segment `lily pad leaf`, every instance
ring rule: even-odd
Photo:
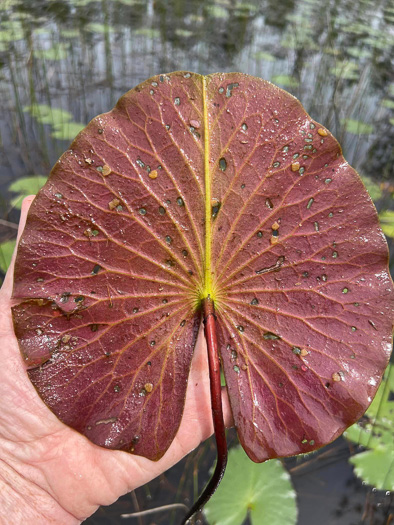
[[[389,237],[394,237],[394,210],[384,210],[379,213],[379,218],[381,222],[383,232]]]
[[[201,318],[201,304],[209,296],[214,302],[222,362],[234,420],[243,448],[254,461],[306,452],[332,441],[363,414],[377,389],[390,354],[393,314],[393,289],[387,266],[387,246],[373,205],[357,173],[347,164],[333,135],[306,113],[296,98],[266,81],[238,73],[202,76],[183,71],[155,76],[124,95],[112,111],[94,118],[54,166],[49,179],[32,204],[20,244],[15,269],[14,299],[21,300],[13,309],[15,331],[33,383],[41,397],[60,419],[100,445],[124,450],[156,460],[168,449],[180,424],[194,345]]]
[[[48,178],[40,175],[33,175],[35,176],[25,177],[18,179],[11,184],[8,189],[13,192],[18,194],[11,200],[11,205],[19,209],[21,208],[22,202],[25,197],[32,194],[36,194],[39,190],[45,183]]]
[[[0,245],[0,270],[1,270],[5,273],[7,270],[11,261],[12,256],[14,251],[16,242],[14,238],[13,240],[3,241]]]
[[[374,128],[370,124],[353,119],[348,118],[346,119],[341,119],[341,122],[344,126],[347,132],[350,133],[359,135],[364,134],[369,134],[373,133]]]
[[[241,447],[230,450],[226,473],[219,488],[205,507],[204,513],[209,525],[242,525],[248,515],[252,525],[294,525],[297,521],[297,514],[296,493],[292,486],[289,475],[279,460],[270,460],[259,466],[251,462]]]
[[[351,457],[349,461],[353,464],[356,475],[368,484],[380,490],[385,490],[394,491],[394,444],[392,439],[391,441],[391,445],[383,448],[377,448],[372,450],[368,450]]]

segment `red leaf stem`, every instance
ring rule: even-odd
[[[227,445],[225,433],[225,427],[223,415],[221,392],[220,362],[216,332],[216,317],[214,311],[214,302],[209,296],[203,300],[203,307],[205,334],[208,350],[208,356],[210,380],[211,400],[214,427],[217,449],[217,461],[214,473],[208,484],[203,492],[184,518],[182,525],[185,525],[196,512],[200,511],[215,492],[225,472],[227,461]]]

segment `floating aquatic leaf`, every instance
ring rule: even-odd
[[[271,78],[273,82],[283,86],[293,88],[298,87],[299,83],[294,77],[287,75],[282,74],[280,75],[275,75]]]
[[[144,36],[148,38],[159,38],[160,36],[160,32],[158,29],[152,28],[139,28],[135,30],[134,29],[133,34],[136,35]]]
[[[330,73],[339,79],[354,80],[358,80],[360,75],[359,68],[357,64],[351,61],[343,61],[337,60],[332,68],[330,68]]]
[[[86,126],[82,123],[74,122],[65,122],[62,124],[58,124],[54,125],[54,131],[52,132],[52,136],[60,140],[65,140],[70,141]]]
[[[255,53],[254,58],[257,60],[269,61],[270,62],[275,61],[276,57],[271,54],[267,52],[261,51],[257,51],[259,52]]]
[[[54,108],[50,106],[43,104],[32,104],[34,105],[24,107],[23,111],[30,113],[32,117],[36,118],[39,123],[46,124],[50,124],[56,126],[60,126],[67,122],[72,121],[72,114],[65,110],[58,108]]]
[[[348,118],[344,118],[340,120],[344,126],[347,132],[358,135],[365,134],[369,134],[373,133],[374,129],[373,125],[357,120]]]
[[[22,204],[23,199],[27,196],[32,194],[36,194],[39,190],[45,183],[47,181],[47,177],[39,175],[29,177],[25,177],[18,179],[11,184],[8,189],[12,192],[19,194],[11,200],[11,206],[20,209]]]
[[[14,238],[13,240],[5,241],[1,243],[0,244],[0,268],[4,273],[6,272],[11,261],[12,256],[15,246],[16,242]]]
[[[34,50],[34,54],[36,58],[48,60],[62,60],[67,57],[68,53],[68,45],[63,43],[58,43],[47,49]]]
[[[348,460],[354,465],[355,474],[366,483],[380,490],[385,490],[394,491],[394,444],[392,439],[390,444],[383,448],[378,448],[357,454]]]
[[[192,31],[185,29],[181,28],[177,28],[175,31],[175,33],[178,37],[183,38],[188,38],[192,36],[193,36],[194,33]]]
[[[207,504],[204,511],[205,516],[209,524],[216,525],[242,525],[248,515],[251,523],[261,525],[291,525],[296,523],[297,517],[296,493],[292,486],[289,475],[279,460],[270,460],[261,465],[257,465],[249,461],[247,456],[241,448],[230,449],[227,471],[219,488],[212,498]]]
[[[125,450],[156,460],[164,454],[175,436],[181,418],[193,348],[201,317],[201,305],[209,296],[214,300],[218,340],[234,419],[242,445],[253,461],[311,451],[336,438],[343,430],[362,415],[376,391],[390,352],[393,312],[392,284],[387,269],[387,249],[373,205],[358,175],[344,160],[338,143],[325,128],[310,118],[296,99],[268,82],[238,73],[201,76],[181,71],[151,78],[121,98],[114,110],[92,120],[53,168],[50,178],[33,202],[20,245],[15,270],[14,298],[22,301],[13,308],[15,330],[34,386],[58,417],[99,445]]]
[[[381,226],[384,233],[389,237],[390,237],[394,238],[394,210],[382,210],[379,214],[379,218],[381,222]]]
[[[114,30],[114,28],[106,24],[102,24],[97,22],[92,22],[88,24],[83,28],[86,30],[93,33],[101,33],[99,34],[112,33]]]
[[[35,104],[30,106],[26,106],[22,109],[30,114],[34,117],[42,124],[48,124],[52,125],[54,129],[51,136],[60,140],[71,140],[84,128],[84,124],[72,121],[72,115],[70,112],[57,108],[53,108],[44,104]]]
[[[382,196],[382,190],[379,183],[375,181],[371,178],[365,175],[361,176],[363,182],[370,196],[373,201],[379,200]]]
[[[382,106],[390,109],[394,109],[394,100],[386,99],[384,99],[381,104]]]
[[[357,47],[348,47],[350,48],[346,48],[346,52],[352,56],[356,58],[362,59],[365,58],[369,58],[372,56],[372,52],[368,49],[364,49]]]
[[[350,458],[350,462],[354,465],[356,474],[367,483],[381,490],[394,490],[394,403],[393,399],[394,393],[394,365],[389,365],[375,398],[365,415],[362,422],[351,426],[345,433],[346,438],[369,449],[364,452],[359,453]]]

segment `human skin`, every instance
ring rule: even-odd
[[[123,452],[104,449],[93,444],[86,438],[62,423],[43,403],[28,378],[13,329],[11,316],[14,256],[0,292],[0,513],[0,525],[21,524],[44,525],[52,523],[59,525],[77,524],[93,514],[100,505],[110,505],[122,495],[148,482],[171,467],[213,433],[210,399],[209,376],[205,342],[201,329],[196,345],[190,373],[183,417],[177,435],[165,455],[157,462]],[[25,224],[27,212],[34,196],[24,199],[18,234],[19,237]],[[222,393],[224,416],[227,427],[231,424],[231,414],[227,394],[223,388]]]

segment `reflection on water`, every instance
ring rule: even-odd
[[[313,0],[214,1],[210,0],[2,0],[0,7],[0,131],[1,135],[0,186],[2,198],[0,205],[0,243],[14,238],[18,212],[19,195],[33,191],[77,132],[95,115],[109,110],[123,93],[154,74],[176,70],[188,70],[206,74],[218,71],[240,71],[270,80],[297,96],[314,119],[325,124],[341,141],[346,159],[368,180],[380,207],[389,207],[393,191],[394,87],[394,5],[391,1],[343,0],[334,2]],[[155,494],[155,500],[167,503],[183,497],[178,487],[181,470],[165,478],[164,485],[172,485],[169,497]],[[0,257],[0,267],[4,269],[6,263],[2,258],[13,245],[7,242]],[[139,493],[145,505],[148,498],[142,496],[149,488]],[[166,516],[154,523],[168,523]],[[113,523],[107,515],[103,523]],[[130,498],[124,511],[130,511]]]

